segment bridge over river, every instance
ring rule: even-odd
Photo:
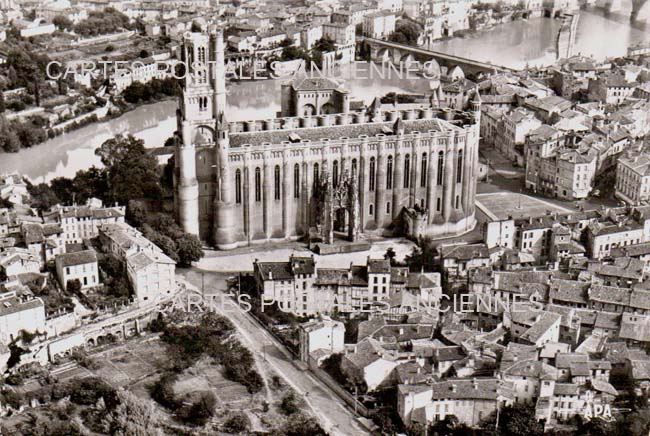
[[[444,66],[449,69],[458,66],[468,75],[475,75],[481,73],[515,72],[516,70],[507,67],[462,57],[445,53],[394,42],[365,37],[360,37],[359,42],[370,56],[370,60],[378,63],[391,62],[397,64],[407,64],[418,61],[425,62],[435,60],[439,66]]]

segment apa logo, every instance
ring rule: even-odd
[[[583,416],[586,420],[597,418],[610,422],[615,420],[612,415],[612,411],[610,405],[606,404],[605,405],[597,404],[587,404],[584,411]]]
[[[612,416],[612,410],[610,404],[594,404],[594,394],[589,391],[586,394],[585,405],[585,409],[583,413],[583,417],[588,421],[595,419],[601,419],[607,422],[611,422],[616,419]]]

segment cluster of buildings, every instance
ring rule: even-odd
[[[617,196],[630,204],[642,204],[648,196],[640,182],[646,170],[638,158],[643,137],[648,134],[650,107],[649,94],[645,92],[650,78],[650,69],[647,65],[634,63],[618,66],[582,58],[570,58],[557,67],[522,76],[509,74],[495,75],[478,84],[482,98],[481,132],[485,145],[493,147],[508,159],[525,169],[525,187],[536,193],[568,200],[584,199],[596,192],[596,179],[615,170],[617,175]],[[444,96],[453,102],[453,96]]]
[[[124,265],[134,307],[143,307],[172,295],[176,291],[175,262],[165,255],[161,249],[148,240],[137,230],[124,222],[125,207],[104,207],[99,200],[92,199],[85,205],[64,206],[56,205],[49,209],[38,211],[31,208],[29,194],[24,192],[21,203],[12,203],[11,208],[0,208],[0,350],[20,339],[26,334],[35,334],[38,339],[33,347],[39,348],[38,343],[67,334],[82,326],[94,321],[86,316],[93,308],[83,306],[83,294],[71,295],[71,290],[99,295],[105,291],[103,283],[108,273],[102,270],[103,261],[111,257]],[[7,355],[0,351],[0,368],[4,368]],[[2,180],[21,180],[20,175],[6,176]],[[59,306],[66,300],[75,301],[70,307]]]
[[[412,303],[431,296],[442,304],[435,306],[402,305],[399,312],[383,312],[377,309],[345,314],[364,319],[353,332],[346,332],[345,324],[324,314],[300,327],[301,359],[318,368],[332,354],[341,354],[341,370],[351,384],[369,394],[396,386],[398,412],[404,424],[433,423],[451,415],[469,426],[480,426],[483,420],[507,406],[518,403],[534,405],[535,420],[543,421],[547,429],[571,424],[574,417],[593,416],[594,410],[610,410],[621,390],[633,386],[638,396],[650,388],[650,280],[649,209],[631,207],[546,217],[531,227],[529,219],[490,223],[486,243],[445,245],[438,247],[438,262],[446,281],[444,293],[406,288]],[[392,283],[401,268],[385,267],[389,292],[384,301],[404,301],[404,290]],[[262,296],[277,291],[263,272],[282,263],[257,263],[255,269]],[[353,266],[339,273],[353,278],[356,271],[366,271],[369,285],[375,282],[377,261],[369,260],[367,266]],[[313,283],[306,287],[306,302],[319,291],[320,270],[314,270]],[[446,311],[442,300],[457,303],[448,292],[461,288],[460,304]],[[302,290],[300,283],[294,280],[275,297]],[[563,252],[560,263],[546,263],[547,256]],[[359,295],[374,295],[364,284],[359,283]],[[564,249],[580,243],[585,240],[581,250]],[[538,237],[537,230],[545,227],[546,236]],[[292,260],[286,264],[286,271],[291,271]],[[546,251],[537,245],[550,244]],[[495,234],[500,227],[504,234]]]
[[[410,273],[408,268],[391,266],[390,261],[383,259],[368,259],[365,265],[352,265],[348,268],[317,268],[313,257],[292,256],[287,262],[254,262],[254,275],[262,300],[269,306],[275,304],[282,309],[303,316],[336,313],[371,313],[377,311],[399,318],[405,311],[413,307],[437,304],[441,294],[440,275],[435,273]]]

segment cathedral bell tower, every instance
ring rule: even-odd
[[[215,26],[211,26],[208,33],[188,32],[183,36],[182,64],[185,68],[177,114],[177,121],[180,140],[176,149],[176,175],[175,179],[177,215],[179,224],[186,232],[194,234],[204,239],[212,239],[221,249],[231,244],[233,223],[231,198],[232,194],[228,157],[229,142],[226,123],[224,114],[226,110],[225,51],[223,32]],[[197,179],[197,155],[199,151],[203,154],[201,162],[211,162],[210,169],[213,175],[212,180]],[[204,196],[200,198],[199,191],[205,196],[210,194],[213,200],[207,211],[199,209],[199,204],[210,203]],[[201,213],[204,219],[209,215],[213,216],[213,222],[207,226],[201,220]],[[206,159],[205,151],[209,149],[210,160]],[[210,183],[213,189],[206,189]],[[209,208],[214,208],[211,214]]]

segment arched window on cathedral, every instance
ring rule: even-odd
[[[375,158],[371,156],[369,164],[369,191],[374,191],[375,189]]]
[[[280,166],[276,164],[274,174],[274,196],[275,200],[280,200]]]
[[[393,183],[393,158],[392,156],[388,156],[387,161],[387,165],[386,172],[387,170],[386,179],[386,188],[388,189],[392,189]]]
[[[338,161],[334,159],[332,169],[332,179],[333,187],[337,187],[338,185],[339,178],[338,165]]]
[[[438,155],[438,159],[437,180],[437,185],[442,185],[443,181],[444,161],[444,152],[440,151]]]
[[[241,170],[237,168],[235,175],[235,197],[237,205],[242,203],[241,178]]]
[[[420,186],[422,187],[426,187],[427,181],[428,158],[427,153],[423,153],[422,156],[421,167],[420,182]]]
[[[404,180],[404,188],[409,188],[410,186],[410,170],[411,166],[410,159],[410,154],[406,154],[405,156],[404,165],[404,176],[403,174]]]
[[[319,182],[319,164],[317,163],[315,163],[313,167],[313,192],[314,196],[316,193],[315,187],[318,186]]]
[[[258,166],[255,170],[255,199],[256,203],[261,201],[261,172],[259,167]]]
[[[357,175],[357,160],[356,158],[352,160],[351,167],[351,174],[352,178],[355,178]]]
[[[457,165],[457,183],[461,183],[462,179],[463,161],[463,150],[459,150],[458,152]]]
[[[300,194],[300,171],[299,164],[296,163],[294,166],[294,198],[299,198]]]

